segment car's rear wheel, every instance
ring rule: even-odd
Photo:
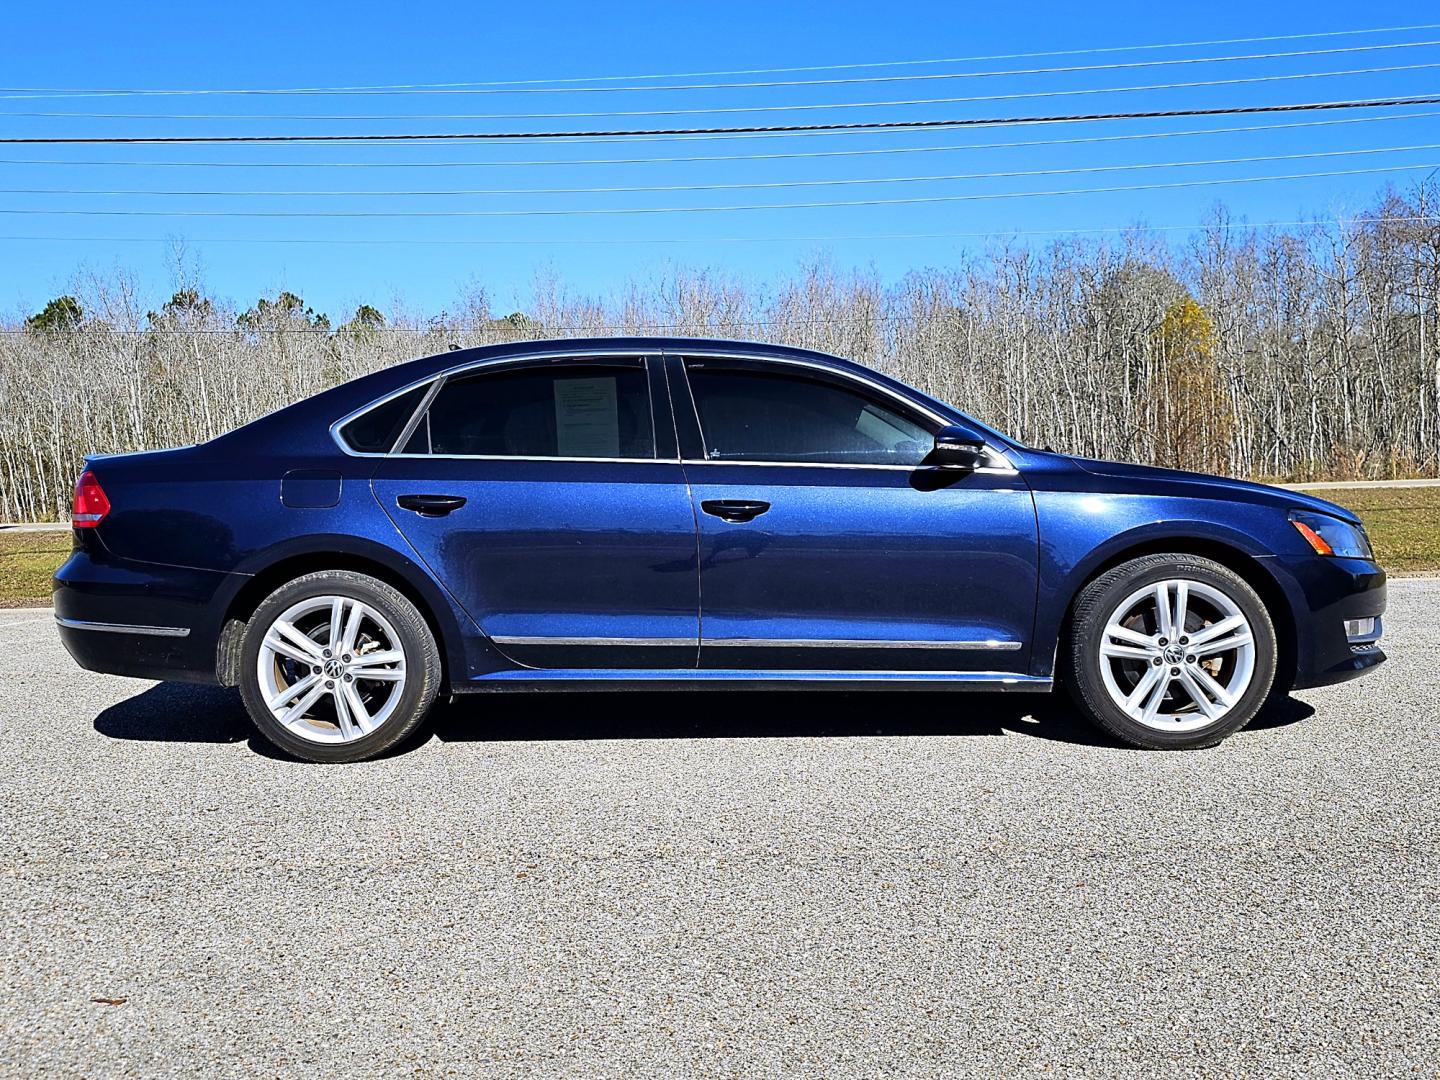
[[[440,662],[433,633],[413,603],[390,585],[369,576],[349,571],[327,571],[301,576],[278,589],[262,602],[248,623],[242,646],[240,687],[246,707],[260,732],[277,746],[296,757],[319,762],[351,762],[372,757],[395,745],[415,730],[428,711],[440,683]]]
[[[1086,586],[1076,601],[1067,646],[1067,686],[1079,706],[1096,723],[1130,745],[1156,749],[1183,749],[1213,746],[1250,721],[1264,704],[1275,679],[1278,640],[1268,610],[1253,588],[1235,572],[1212,560],[1186,554],[1158,554],[1138,558],[1107,571]]]

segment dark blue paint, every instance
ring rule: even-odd
[[[705,639],[994,640],[1022,643],[1018,650],[918,649],[905,655],[905,666],[1025,673],[1036,592],[1036,526],[1031,494],[1019,477],[874,469],[835,469],[802,466],[764,467],[718,464],[687,466],[695,500],[761,500],[772,507],[754,521],[737,525],[708,514],[700,515],[700,578]],[[703,667],[890,668],[898,662],[892,650],[814,647],[775,649],[706,646],[702,651]],[[918,483],[922,477],[944,481],[935,485]]]
[[[687,643],[666,648],[498,646],[513,659],[534,666],[645,667],[694,666],[699,645],[699,597],[695,567],[695,521],[681,465],[657,461],[626,463],[395,458],[380,463],[373,482],[375,499],[432,575],[445,583],[460,606],[490,635],[504,637],[674,638]],[[397,497],[432,489],[466,497],[465,506],[443,517],[428,518],[397,507]]]
[[[1352,654],[1340,622],[1384,611],[1384,572],[1370,561],[1316,557],[1286,519],[1290,509],[1311,509],[1355,522],[1350,511],[1301,494],[1228,479],[1073,458],[1024,448],[965,415],[856,364],[799,349],[680,339],[606,339],[497,346],[424,358],[334,388],[195,448],[91,459],[114,508],[98,529],[76,532],[77,550],[56,575],[56,615],[79,620],[189,628],[185,639],[63,629],[64,640],[82,667],[155,678],[214,681],[226,622],[289,569],[334,565],[379,567],[418,600],[438,632],[452,689],[600,685],[900,682],[1040,688],[1048,687],[1064,616],[1079,587],[1103,568],[1140,550],[1198,550],[1225,556],[1269,597],[1276,623],[1294,642],[1295,682],[1299,687],[1352,678],[1384,657]],[[634,463],[354,457],[339,450],[330,424],[392,392],[478,360],[527,359],[575,348],[650,356],[659,461]],[[946,419],[978,430],[1016,464],[1016,475],[679,463],[700,454],[680,356],[725,355],[733,350],[870,378]],[[830,640],[1014,640],[1023,647],[1012,651],[852,649],[824,645]],[[667,638],[655,647],[496,645],[488,636]],[[397,506],[399,495],[463,495],[466,505],[447,516],[427,517]],[[770,503],[751,521],[730,522],[700,510],[714,499]],[[780,650],[707,646],[706,639],[754,638],[816,641],[813,647]]]

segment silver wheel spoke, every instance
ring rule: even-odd
[[[1205,716],[1215,720],[1226,710],[1210,698],[1200,684],[1196,677],[1197,669],[1192,666],[1183,670],[1179,678],[1187,693]]]
[[[339,653],[341,639],[343,632],[342,626],[346,607],[346,600],[342,597],[336,597],[331,606],[328,642],[329,647],[332,653]]]
[[[1136,659],[1149,662],[1157,653],[1154,647],[1147,648],[1131,645],[1124,645],[1111,642],[1107,642],[1101,645],[1100,651],[1102,656],[1115,658]]]
[[[403,674],[404,666],[404,653],[396,650],[364,654],[356,657],[350,668],[357,678],[384,677],[385,673],[394,671]],[[393,669],[388,665],[396,665]]]
[[[288,658],[309,666],[318,662],[319,658],[292,644],[272,630],[263,643],[265,647]]]
[[[1158,633],[1160,637],[1168,639],[1174,636],[1172,632],[1172,614],[1169,595],[1168,582],[1159,582],[1155,587],[1155,601]]]
[[[1241,627],[1249,627],[1243,615],[1236,614],[1220,620],[1202,628],[1190,635],[1190,645],[1195,652],[1195,647],[1206,643],[1231,631]]]
[[[1191,652],[1200,657],[1205,657],[1234,650],[1251,643],[1253,639],[1250,633],[1246,630],[1222,638],[1209,641],[1197,647],[1192,644]]]
[[[294,700],[297,696],[306,692],[317,683],[321,681],[321,675],[310,674],[295,683],[283,689],[267,701],[267,706],[273,711]]]
[[[391,682],[400,682],[404,680],[405,676],[403,669],[372,669],[356,668],[353,673],[355,680]]]
[[[339,648],[342,653],[350,654],[354,652],[355,646],[361,623],[367,611],[364,605],[357,601],[353,601],[351,606],[350,613],[341,637]]]
[[[299,630],[288,621],[278,620],[272,628],[272,633],[280,636],[294,646],[301,650],[312,663],[323,659],[322,647],[313,639]]]
[[[1185,635],[1185,625],[1187,614],[1189,583],[1182,580],[1175,583],[1175,593],[1174,614],[1171,621],[1172,629],[1176,637]]]
[[[1155,648],[1155,641],[1152,637],[1124,626],[1115,621],[1106,627],[1105,634],[1107,638],[1111,638],[1137,645],[1151,648]]]
[[[332,692],[336,717],[342,737],[347,740],[356,738],[363,734],[358,728],[351,714],[347,698],[342,690]]]
[[[1160,681],[1162,677],[1161,673],[1162,669],[1158,667],[1152,667],[1144,674],[1128,697],[1124,700],[1123,705],[1126,711],[1138,714],[1144,702]]]
[[[1140,715],[1141,720],[1148,723],[1154,720],[1162,703],[1172,678],[1168,673],[1168,669],[1162,667],[1151,670],[1166,672],[1157,681],[1156,687],[1150,694]]]
[[[317,701],[328,692],[322,683],[318,682],[293,705],[278,716],[281,723],[288,726],[301,719]]]
[[[368,733],[372,728],[373,721],[352,682],[342,685],[342,696],[357,726],[362,733]]]
[[[1205,669],[1196,665],[1189,668],[1189,673],[1202,690],[1226,709],[1233,707],[1236,701],[1229,691],[1211,676]]]

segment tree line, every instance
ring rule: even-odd
[[[90,276],[31,316],[0,324],[0,521],[63,517],[83,455],[192,444],[351,377],[418,356],[481,344],[598,334],[667,334],[762,339],[836,353],[882,369],[1034,445],[1087,455],[1278,480],[1436,475],[1440,461],[1440,189],[1424,185],[1379,195],[1370,210],[1347,219],[1280,228],[1249,229],[1217,208],[1206,226],[1178,241],[1140,226],[1110,239],[1069,237],[1043,245],[1001,240],[949,267],[917,269],[897,282],[813,260],[765,287],[705,270],[674,270],[606,296],[575,296],[553,275],[539,278],[524,312],[497,318],[483,289],[470,291],[452,311],[428,317],[363,305],[337,324],[287,291],[240,311],[189,281],[156,310],[142,302],[132,278]]]

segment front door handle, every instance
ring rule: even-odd
[[[439,517],[444,516],[464,506],[467,501],[465,497],[449,495],[429,494],[408,494],[398,496],[396,500],[398,506],[415,512],[425,517]]]
[[[733,523],[748,522],[769,510],[771,503],[755,500],[709,500],[701,502],[701,508],[705,513]]]

